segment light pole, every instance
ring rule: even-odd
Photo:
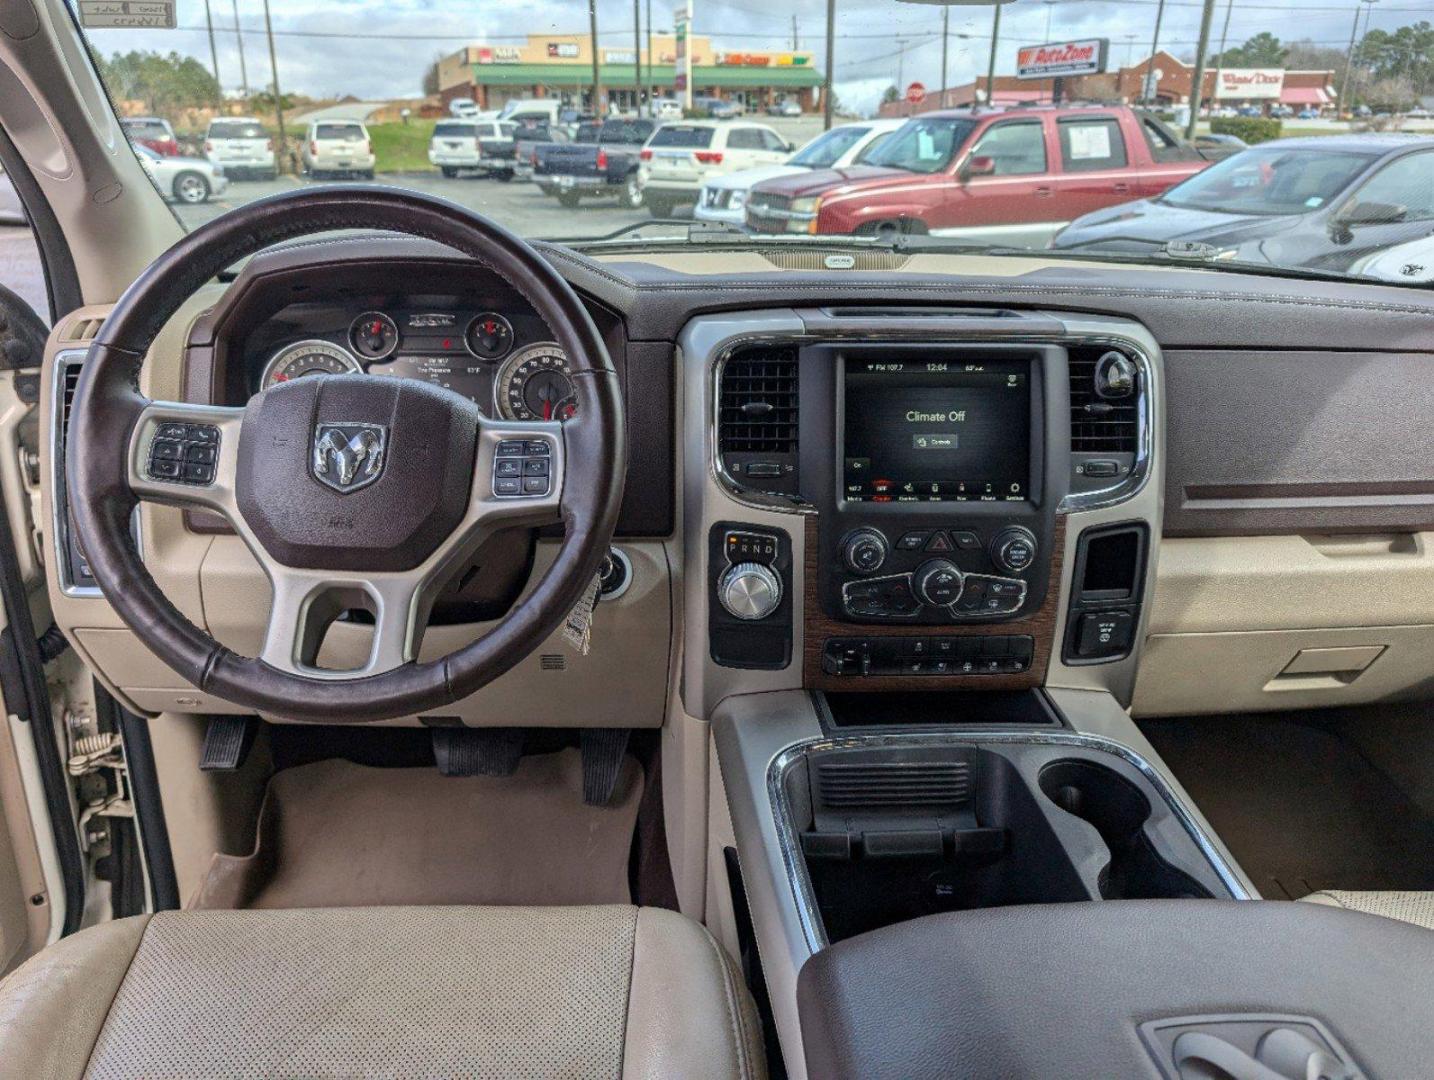
[[[633,0],[634,16],[634,115],[638,117],[642,116],[642,76],[641,53],[641,23],[640,0]]]
[[[217,54],[210,3],[210,0],[205,0],[206,26],[211,54],[211,59],[214,77],[222,100],[223,93],[217,61]]]
[[[1201,25],[1191,95],[1191,108],[1186,130],[1187,141],[1193,142],[1199,115],[1209,43],[1213,20],[1215,0],[1204,0]]]
[[[827,0],[826,53],[826,68],[823,91],[824,101],[824,130],[831,130],[833,118],[833,91],[835,0]]]
[[[1161,29],[1165,7],[1165,0],[1159,0],[1149,62],[1143,85],[1141,98],[1142,102],[1148,104],[1154,95],[1154,81],[1155,59],[1158,49]]]
[[[647,0],[646,12],[647,18],[647,51],[648,55],[647,66],[648,101],[649,105],[648,114],[650,118],[655,116],[654,102],[655,92],[655,78],[654,73],[652,13],[652,0]]]
[[[269,0],[264,0],[264,13],[266,33],[271,62],[272,84],[279,139],[279,154],[283,154],[286,147],[286,136],[282,103],[282,94],[277,66],[276,52],[270,14]]]
[[[949,25],[949,5],[943,5],[942,11],[943,15],[942,22],[942,46],[940,100],[937,108],[944,108],[946,101],[946,89],[948,85]]]
[[[986,107],[994,107],[994,83],[1001,19],[1002,5],[998,3],[994,6],[993,17],[993,25],[986,86]]]
[[[247,101],[250,95],[242,33],[240,28],[238,8],[238,0],[233,0],[233,9],[235,30],[241,68],[241,83],[244,97]]]
[[[1219,101],[1223,66],[1234,0],[1229,0],[1227,7],[1222,33],[1219,53],[1217,60],[1212,101]]]
[[[1042,0],[1047,9],[1045,33],[1045,43],[1050,43],[1052,39],[1052,28],[1053,10],[1055,5],[1060,0]]]

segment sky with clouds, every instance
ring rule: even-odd
[[[345,93],[372,100],[416,96],[424,67],[435,57],[472,43],[521,40],[526,34],[587,32],[588,7],[582,0],[270,0],[282,88],[318,97]],[[931,91],[941,85],[941,6],[896,0],[837,0],[835,75],[838,99],[860,112],[873,109],[887,85],[920,81]],[[998,72],[1012,71],[1017,45],[1087,37],[1109,37],[1113,66],[1148,54],[1159,0],[1015,0],[1003,8]],[[819,68],[825,67],[826,0],[695,0],[694,32],[711,37],[718,49],[790,49],[795,15],[798,47],[815,51]],[[1357,3],[1328,0],[1218,0],[1213,35],[1217,47],[1230,3],[1229,41],[1232,46],[1263,30],[1287,41],[1301,39],[1342,48],[1348,43]],[[235,26],[236,1],[250,86],[266,85],[271,77],[262,0],[210,0],[221,79],[227,89],[240,86],[240,58]],[[105,54],[132,49],[175,50],[209,62],[204,0],[178,0],[178,30],[90,30],[91,41]],[[992,19],[990,6],[955,5],[950,8],[949,85],[960,85],[987,68]],[[1180,56],[1194,56],[1201,18],[1201,0],[1166,0],[1160,44]],[[618,49],[632,42],[634,11],[631,0],[597,0],[601,43]],[[1434,0],[1381,0],[1372,6],[1373,27],[1387,29],[1434,17]],[[671,0],[652,0],[653,23],[657,30],[671,28]],[[644,31],[648,0],[641,0]]]

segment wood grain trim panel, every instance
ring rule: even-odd
[[[820,690],[904,691],[965,689],[1018,690],[1041,686],[1060,635],[1058,620],[1067,517],[1061,513],[1055,519],[1049,585],[1042,607],[1026,618],[1007,622],[936,627],[861,624],[832,620],[821,610],[816,553],[819,549],[819,515],[809,515],[806,520],[804,581],[805,585],[803,684],[805,689]],[[1017,675],[871,676],[864,678],[827,675],[822,668],[822,653],[826,639],[836,637],[893,638],[935,636],[993,636],[997,635],[1031,635],[1035,642],[1035,655],[1030,671]]]

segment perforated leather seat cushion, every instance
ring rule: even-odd
[[[623,906],[569,908],[391,908],[169,913],[107,925],[65,940],[21,968],[0,986],[0,1076],[104,1079],[140,1077],[510,1077],[757,1076],[763,1072],[759,1033],[749,997],[719,947],[701,927],[672,912]]]
[[[1322,890],[1302,898],[1302,901],[1340,907],[1410,923],[1434,930],[1434,892],[1404,891],[1366,891]]]

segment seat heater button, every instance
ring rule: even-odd
[[[523,493],[529,495],[547,495],[549,488],[549,482],[547,477],[539,477],[529,476],[524,478],[523,483]]]
[[[496,495],[517,495],[522,493],[522,481],[519,477],[505,478],[494,479],[494,491]]]
[[[500,459],[495,461],[494,475],[498,477],[513,477],[520,476],[522,472],[522,461],[518,459]]]
[[[524,453],[525,443],[521,441],[502,441],[497,448],[497,456],[508,457],[516,456],[521,457]]]
[[[549,469],[549,462],[544,459],[532,460],[534,459],[525,459],[523,463],[523,471],[524,475],[532,477],[547,477]]]

